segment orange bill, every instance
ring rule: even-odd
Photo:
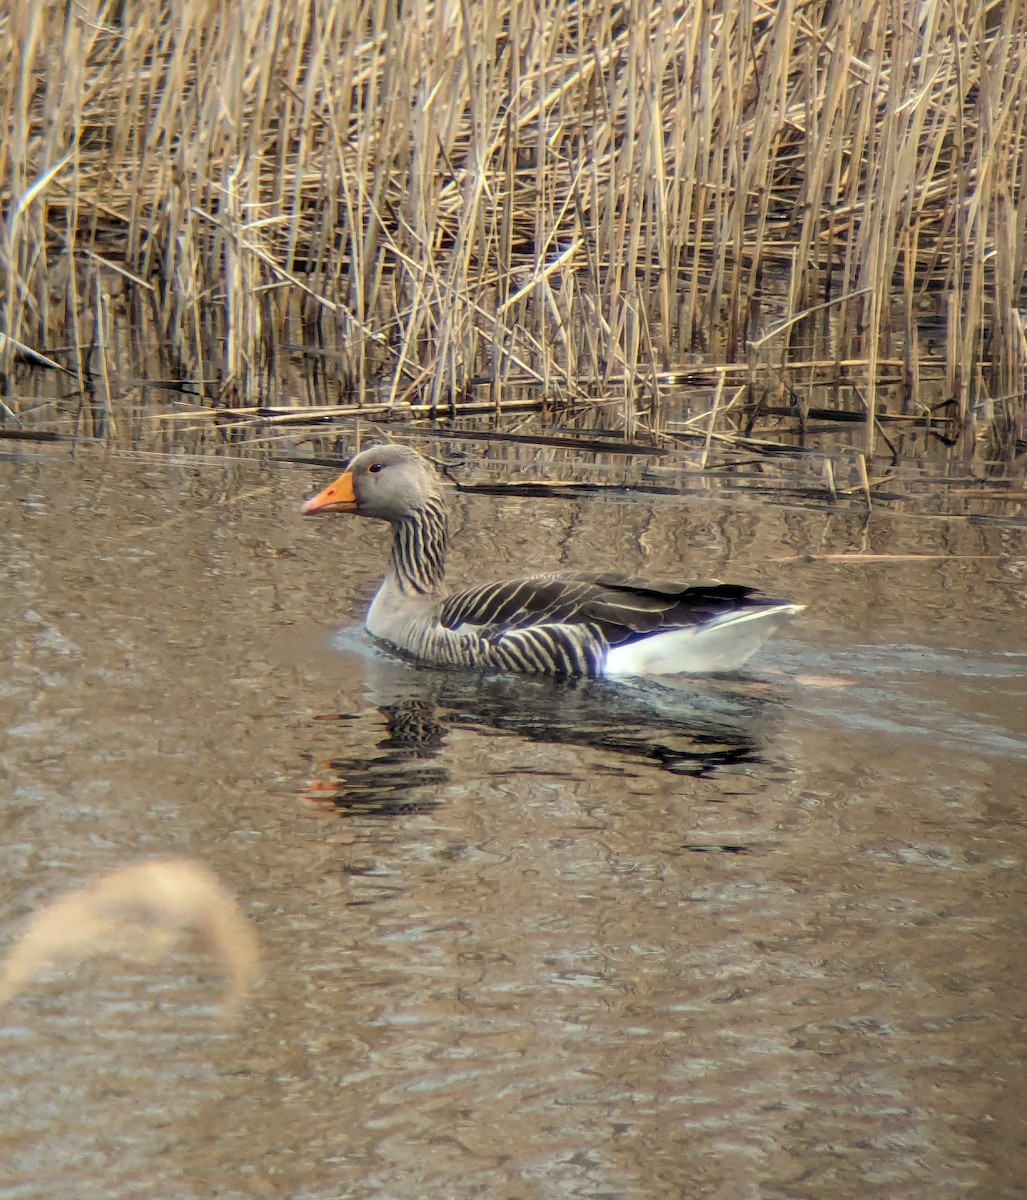
[[[331,484],[319,493],[304,502],[302,509],[303,515],[313,515],[336,512],[351,512],[356,510],[356,500],[353,484],[353,477],[351,471],[346,471]]]

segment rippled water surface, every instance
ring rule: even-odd
[[[6,951],[35,907],[104,870],[151,855],[183,854],[206,861],[237,894],[264,944],[264,979],[233,1025],[219,1017],[217,969],[184,949],[157,963],[94,964],[51,974],[2,1011],[0,1197],[91,1197],[696,1198],[1018,1197],[1027,1191],[1024,1001],[1027,544],[1023,524],[756,504],[696,500],[457,498],[453,577],[547,567],[632,569],[658,576],[735,578],[808,603],[808,613],[767,647],[746,677],[677,687],[579,686],[446,675],[391,661],[365,642],[359,618],[384,564],[384,528],[346,517],[303,522],[297,508],[313,478],[244,465],[53,459],[1,461],[3,558],[0,939]]]

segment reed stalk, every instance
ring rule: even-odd
[[[903,362],[902,403],[919,413],[930,390],[919,372],[941,373],[962,422],[995,404],[1023,414],[1027,364],[1022,314],[1027,273],[1027,6],[972,0],[853,0],[654,4],[637,0],[419,0],[321,0],[308,4],[215,0],[0,1],[0,105],[9,135],[0,144],[0,364],[5,410],[18,417],[17,390],[39,363],[17,347],[60,361],[85,395],[100,363],[105,407],[131,401],[147,371],[186,382],[210,404],[246,406],[295,399],[297,363],[318,377],[308,390],[338,404],[456,412],[464,405],[602,401],[595,420],[656,433],[662,426],[660,372],[747,362],[754,395],[760,371],[787,372],[796,359],[835,362],[838,405],[864,404],[867,452],[872,450],[885,362]],[[917,344],[921,310],[948,315],[946,361],[929,363]],[[101,328],[105,339],[93,363],[88,348]],[[141,359],[112,364],[116,347]]]

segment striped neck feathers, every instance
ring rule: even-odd
[[[448,520],[444,502],[441,497],[431,496],[417,510],[393,522],[393,542],[390,561],[402,591],[409,593],[427,594],[441,591],[443,586],[448,535]]]

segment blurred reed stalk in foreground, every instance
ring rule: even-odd
[[[238,904],[207,866],[189,859],[150,860],[112,871],[84,886],[65,893],[33,916],[0,969],[0,1005],[14,998],[46,971],[99,956],[152,958],[166,954],[177,943],[190,941],[216,959],[226,978],[222,1006],[231,1014],[242,1001],[259,976],[259,945],[255,931]]]
[[[923,402],[917,323],[924,311],[948,323],[934,386],[962,420],[980,403],[1022,405],[1025,389],[1024,280],[1027,269],[1027,5],[976,0],[661,4],[562,0],[325,0],[287,5],[278,0],[4,0],[0,7],[0,102],[7,135],[0,146],[0,379],[35,351],[60,360],[83,387],[116,392],[121,376],[145,373],[124,351],[141,327],[154,331],[161,372],[224,406],[275,402],[290,327],[340,397],[455,406],[473,394],[500,409],[529,394],[558,401],[602,397],[626,429],[654,431],[663,373],[728,365],[750,389],[760,369],[791,367],[791,396],[807,381],[843,380],[863,412],[872,449],[878,384],[887,365],[912,412]]]

